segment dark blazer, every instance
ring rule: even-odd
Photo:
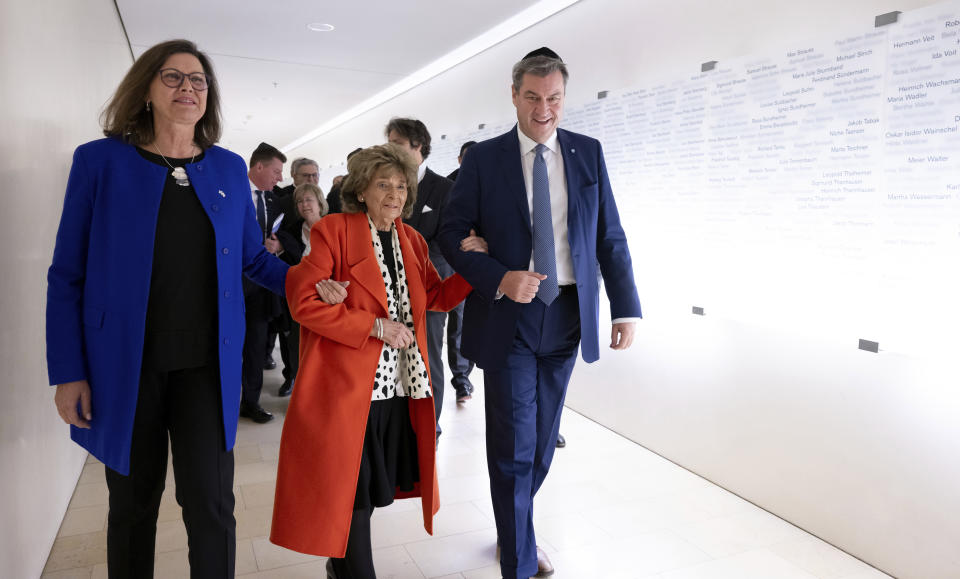
[[[52,263],[48,273],[47,314],[47,364],[51,385],[87,379],[91,388],[93,417],[90,430],[71,427],[72,438],[112,469],[128,475],[133,423],[138,395],[157,216],[168,169],[145,160],[133,146],[109,137],[77,147],[68,182]],[[283,293],[287,265],[265,252],[251,199],[246,164],[238,155],[216,146],[206,149],[204,159],[184,166],[190,181],[212,225],[216,241],[218,344],[223,423],[227,449],[234,447],[240,398],[241,351],[245,332],[241,278],[243,274],[278,293]]]
[[[278,316],[282,313],[281,299],[279,295],[271,291],[245,276],[243,280],[243,290],[245,299],[246,315],[268,320]],[[266,191],[264,195],[266,214],[266,230],[261,232],[261,244],[270,233],[274,220],[284,212],[283,200],[274,191]],[[253,205],[252,194],[249,199]],[[256,208],[254,204],[254,215],[256,215]]]
[[[439,246],[437,236],[439,232],[441,220],[453,182],[427,168],[424,177],[417,186],[416,200],[410,217],[403,221],[415,228],[428,243],[430,259],[443,278],[453,273],[442,253]]]
[[[517,127],[507,133],[475,145],[468,149],[445,208],[439,241],[447,260],[474,288],[465,305],[461,352],[484,369],[497,369],[503,364],[514,337],[521,304],[505,298],[494,300],[500,281],[508,270],[528,270],[532,252],[532,226],[522,169]],[[635,285],[631,258],[611,188],[600,143],[590,137],[558,129],[558,142],[563,157],[568,195],[568,236],[579,299],[582,357],[587,363],[599,359],[599,282],[602,274],[613,318],[641,317],[641,309]],[[459,244],[472,227],[488,242],[489,254],[459,251]]]

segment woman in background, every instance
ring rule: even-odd
[[[102,116],[106,138],[79,146],[74,155],[52,262],[48,275],[47,350],[50,383],[57,385],[55,402],[62,419],[71,425],[71,437],[106,465],[109,505],[107,537],[109,577],[146,579],[153,576],[157,515],[166,476],[168,439],[172,451],[176,493],[187,531],[192,578],[234,577],[235,533],[232,450],[237,432],[244,319],[241,279],[244,275],[282,295],[287,265],[266,252],[252,206],[246,164],[240,156],[214,145],[222,135],[218,86],[209,58],[188,40],[172,40],[147,49],[127,72]]]
[[[297,265],[310,250],[309,242],[310,230],[314,224],[327,214],[328,207],[321,188],[311,183],[303,183],[294,189],[292,200],[297,212],[297,220],[289,230],[282,229],[277,232],[277,236],[284,250],[280,257],[290,265]],[[283,301],[283,313],[284,327],[279,328],[285,333],[288,346],[292,354],[290,362],[291,370],[290,376],[278,390],[278,396],[285,397],[291,394],[299,368],[299,340],[300,326],[292,319],[287,302]],[[328,303],[339,303],[347,294],[337,283],[328,280],[326,283],[333,284],[331,291],[337,292],[336,297],[324,298]],[[317,289],[319,293],[324,284],[318,284]],[[292,235],[294,230],[300,235]]]

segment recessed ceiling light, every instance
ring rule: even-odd
[[[335,29],[333,25],[325,23],[311,23],[306,26],[310,30],[320,32],[325,32],[332,31]]]

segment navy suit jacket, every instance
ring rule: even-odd
[[[474,288],[465,305],[461,352],[484,369],[497,369],[503,365],[515,335],[519,313],[524,306],[506,297],[495,299],[498,286],[507,270],[528,270],[532,252],[532,226],[522,168],[517,126],[512,131],[473,146],[467,151],[446,206],[440,234],[441,247],[448,261]],[[600,143],[590,137],[558,129],[558,143],[563,157],[568,195],[568,238],[578,290],[582,356],[587,363],[599,359],[599,282],[602,275],[614,319],[642,316],[634,279],[631,258],[611,188]],[[489,254],[459,251],[459,244],[472,227],[488,242]]]
[[[416,229],[424,238],[428,244],[430,260],[443,278],[447,277],[453,273],[443,256],[439,246],[437,238],[443,213],[453,182],[427,168],[424,176],[418,185],[416,201],[413,206],[411,216],[403,221]]]
[[[71,437],[109,467],[128,475],[133,424],[138,396],[157,217],[168,169],[142,158],[135,147],[112,137],[84,144],[75,150],[52,262],[48,275],[47,312],[47,365],[51,385],[87,379],[91,389],[93,417],[90,430],[71,427]],[[241,354],[245,331],[244,301],[240,278],[245,275],[282,295],[288,266],[265,251],[250,193],[246,164],[238,155],[216,146],[208,148],[203,159],[185,166],[190,181],[212,225],[215,237],[217,277],[218,350],[224,431],[227,449],[234,447],[241,390]]]

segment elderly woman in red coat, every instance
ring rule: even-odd
[[[351,157],[341,194],[345,213],[328,215],[311,228],[311,252],[287,274],[287,296],[293,318],[301,324],[301,366],[296,389],[290,403],[281,442],[271,542],[297,551],[332,557],[326,568],[329,578],[375,578],[370,541],[370,517],[374,507],[387,506],[396,498],[421,497],[425,529],[432,534],[432,520],[439,507],[435,454],[435,422],[426,343],[425,311],[447,311],[464,299],[472,288],[457,274],[442,281],[428,257],[428,245],[416,231],[400,221],[414,206],[417,169],[404,151],[391,144],[368,148]],[[329,278],[350,283],[345,301],[336,305],[318,300],[315,282]],[[472,237],[464,241],[464,249],[484,250],[483,239]]]

